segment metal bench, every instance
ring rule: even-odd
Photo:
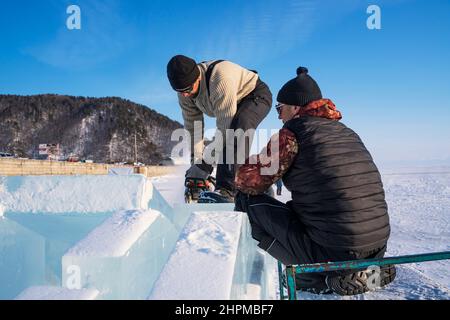
[[[286,266],[286,278],[288,295],[287,300],[297,300],[297,296],[295,279],[297,273],[311,273],[346,270],[359,270],[375,266],[395,265],[402,264],[417,263],[431,261],[445,260],[450,259],[450,251],[442,252],[402,256],[379,259],[355,260],[351,261],[308,264]],[[286,299],[284,293],[282,281],[282,266],[281,262],[278,262],[280,297],[281,301]]]

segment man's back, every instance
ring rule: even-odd
[[[285,127],[295,133],[299,146],[299,153],[289,171],[283,178],[286,188],[292,192],[293,208],[300,220],[306,227],[307,234],[318,244],[328,247],[353,248],[364,247],[378,247],[386,242],[390,234],[389,220],[383,187],[380,174],[370,154],[357,134],[340,122],[316,117],[302,117],[288,122]]]

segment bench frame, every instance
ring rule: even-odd
[[[351,261],[322,263],[312,264],[292,265],[286,266],[286,270],[285,270],[287,282],[288,295],[287,300],[297,300],[297,296],[295,278],[297,273],[313,273],[346,270],[358,270],[376,266],[396,265],[401,264],[417,263],[431,261],[445,260],[450,259],[450,251],[440,252],[403,256],[391,257],[380,259],[355,260]],[[282,264],[278,260],[279,287],[280,291],[280,299],[285,301],[285,298],[282,281]]]

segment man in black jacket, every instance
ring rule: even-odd
[[[263,164],[258,156],[240,168],[236,178],[236,188],[240,191],[236,197],[236,209],[247,212],[252,228],[252,236],[259,242],[259,246],[286,265],[375,258],[383,258],[390,233],[389,216],[380,174],[370,154],[357,134],[340,122],[342,116],[331,100],[322,98],[321,90],[315,81],[309,76],[306,68],[300,67],[297,71],[297,77],[287,82],[279,92],[277,110],[284,125],[277,136],[279,148],[272,151],[272,141],[268,144],[266,153],[279,161],[278,171],[274,174],[263,174],[263,168],[272,164]],[[317,293],[334,292],[343,295],[352,295],[368,291],[371,285],[366,282],[371,272],[362,270],[356,271],[298,275],[296,288]],[[264,190],[280,178],[292,195],[292,200],[285,204],[262,194]],[[377,276],[381,287],[394,280],[395,267],[383,267]]]

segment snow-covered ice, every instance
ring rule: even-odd
[[[231,295],[234,271],[236,267],[236,261],[238,254],[238,245],[244,218],[242,213],[230,211],[221,211],[219,212],[194,212],[191,216],[177,243],[176,247],[163,271],[157,280],[150,299],[174,299],[178,300],[197,299],[229,299]]]
[[[386,257],[445,251],[450,251],[450,167],[402,167],[400,168],[382,168],[381,172],[390,216],[391,232]],[[403,265],[397,266],[397,277],[395,281],[384,289],[345,299],[389,300],[408,299],[450,299],[450,260]],[[324,296],[319,296],[306,293],[298,293],[299,299],[344,299],[336,295]],[[289,195],[286,191],[282,196],[282,200],[288,200]]]
[[[212,299],[216,297],[238,297],[243,299],[278,298],[278,278],[276,265],[271,257],[257,249],[248,232],[237,232],[246,216],[232,211],[232,207],[215,210],[203,205],[185,206],[183,194],[184,167],[180,166],[176,174],[150,179],[138,175],[54,177],[0,177],[0,298],[12,299],[29,287],[19,298],[50,299],[54,297],[107,299],[111,298],[140,299],[151,298]],[[386,257],[450,250],[450,168],[409,168],[381,169],[388,204],[392,229]],[[397,280],[385,289],[345,299],[450,299],[450,260],[397,266]],[[65,267],[76,264],[81,267],[83,290],[67,291]],[[344,299],[336,295],[320,296],[299,292],[299,299]],[[252,264],[238,260],[250,246],[254,246]],[[233,294],[233,284],[243,280],[248,281],[239,294]],[[209,284],[210,294],[186,283]],[[279,200],[286,201],[290,197],[285,189]],[[233,267],[246,265],[247,270],[236,271]],[[216,277],[219,269],[226,277]],[[247,249],[240,247],[240,243],[246,243]]]
[[[89,235],[80,241],[73,247],[66,252],[66,255],[73,255],[89,257],[89,256],[104,257],[118,257],[123,256],[142,235],[158,217],[162,217],[161,213],[153,210],[130,210],[126,211],[119,211],[97,228],[92,231]]]
[[[405,167],[403,168],[387,168],[381,170],[390,215],[391,233],[386,257],[391,256],[407,255],[450,250],[450,167]],[[344,298],[336,295],[320,296],[304,293],[299,293],[299,299],[427,299],[450,299],[450,260],[440,261],[397,266],[397,276],[396,281],[384,289],[358,296]],[[170,189],[169,185],[176,185],[177,176],[155,178],[155,186],[159,184],[161,192],[171,202],[182,202],[182,188],[175,190]],[[271,289],[278,298],[278,274],[274,266],[271,278],[268,282],[272,284]],[[248,297],[253,300],[259,296],[259,285],[253,285],[254,296],[252,293],[252,286],[248,286],[249,290]],[[276,198],[285,202],[291,199],[289,192],[283,187],[283,195]]]
[[[65,288],[57,287],[48,287],[43,286],[39,287],[31,287],[27,289],[14,299],[17,300],[95,300],[98,296],[99,292],[95,289],[90,289],[70,290]]]
[[[73,286],[74,268],[80,272],[80,288],[97,288],[100,292],[99,299],[143,299],[147,297],[156,279],[166,262],[168,257],[174,246],[180,231],[160,212],[150,209],[143,210],[119,211],[106,220],[75,245],[66,252],[62,258],[63,286],[70,288]]]
[[[119,210],[146,209],[149,201],[152,196],[152,190],[146,180],[140,175],[117,176],[113,175],[101,175],[97,176],[46,176],[0,177],[0,202],[5,208],[5,212],[22,213],[47,213],[51,214],[68,213],[112,213]]]

